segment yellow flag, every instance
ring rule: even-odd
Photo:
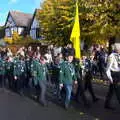
[[[81,58],[81,54],[80,41],[80,29],[79,18],[78,5],[78,0],[76,2],[76,12],[74,25],[72,31],[70,38],[71,42],[72,41],[74,49],[75,49],[75,57],[80,59]]]

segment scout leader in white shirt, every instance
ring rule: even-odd
[[[105,104],[105,108],[109,109],[113,109],[114,108],[110,106],[110,102],[114,92],[115,91],[117,98],[120,104],[120,96],[119,89],[120,85],[119,87],[120,79],[120,43],[115,43],[114,46],[114,50],[115,52],[110,54],[108,57],[107,69],[106,72],[107,76],[110,81],[109,90],[106,97]]]
[[[111,83],[113,83],[113,79],[111,75],[111,71],[116,72],[120,72],[120,44],[116,43],[114,46],[114,48],[115,52],[110,54],[108,57],[107,69],[106,72],[107,76],[109,79]]]

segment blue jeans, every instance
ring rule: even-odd
[[[72,84],[65,84],[64,87],[65,87],[66,95],[65,102],[65,106],[68,107],[70,102],[71,95],[72,89]]]

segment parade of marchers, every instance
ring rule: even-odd
[[[36,99],[42,106],[47,107],[49,106],[46,94],[52,88],[52,94],[57,97],[57,101],[61,101],[61,107],[67,110],[72,106],[72,100],[78,103],[83,101],[84,107],[90,107],[90,104],[86,95],[85,91],[88,90],[91,97],[92,103],[96,103],[100,101],[100,98],[96,94],[93,87],[92,82],[95,77],[103,80],[107,80],[109,83],[109,87],[107,95],[106,94],[103,108],[110,110],[116,110],[111,104],[111,100],[114,93],[116,94],[118,101],[120,105],[120,44],[116,42],[113,46],[113,51],[109,54],[103,46],[92,46],[90,51],[90,55],[82,56],[81,59],[75,58],[75,52],[76,52],[71,43],[63,47],[55,47],[52,45],[48,46],[43,55],[40,46],[36,46],[33,50],[33,46],[23,47],[19,48],[14,54],[11,49],[5,47],[0,49],[0,85],[1,89],[5,88],[10,90],[24,97],[26,90],[29,91],[30,96]]]

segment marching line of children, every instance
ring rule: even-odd
[[[81,61],[77,59],[75,59],[73,53],[67,53],[63,58],[62,53],[60,53],[55,57],[54,62],[53,64],[45,62],[48,61],[45,55],[41,55],[39,49],[37,49],[38,51],[37,52],[33,52],[30,46],[27,50],[23,50],[26,48],[19,48],[21,49],[17,52],[15,56],[12,55],[12,53],[7,53],[7,55],[3,57],[0,58],[0,86],[3,87],[9,86],[8,87],[21,95],[25,94],[24,93],[24,88],[28,88],[28,89],[34,86],[36,90],[37,99],[39,100],[41,104],[45,106],[47,105],[47,101],[45,96],[47,91],[47,82],[49,82],[48,78],[50,79],[51,77],[51,82],[55,83],[56,93],[58,99],[64,99],[64,103],[63,103],[65,108],[68,109],[70,104],[71,96],[73,89],[74,91],[73,86],[76,86],[77,90],[76,91],[75,98],[79,103],[79,98],[81,97],[82,98],[85,105],[88,105],[87,99],[84,91],[88,89],[92,97],[93,102],[99,101],[98,100],[98,99],[95,95],[92,86],[91,79],[92,81],[91,65],[90,61],[86,58]],[[52,69],[52,75],[49,74],[50,68]],[[64,98],[60,96],[64,95],[62,94],[65,94]],[[86,83],[83,83],[83,77],[84,77],[84,82]],[[83,76],[83,72],[85,75]]]

